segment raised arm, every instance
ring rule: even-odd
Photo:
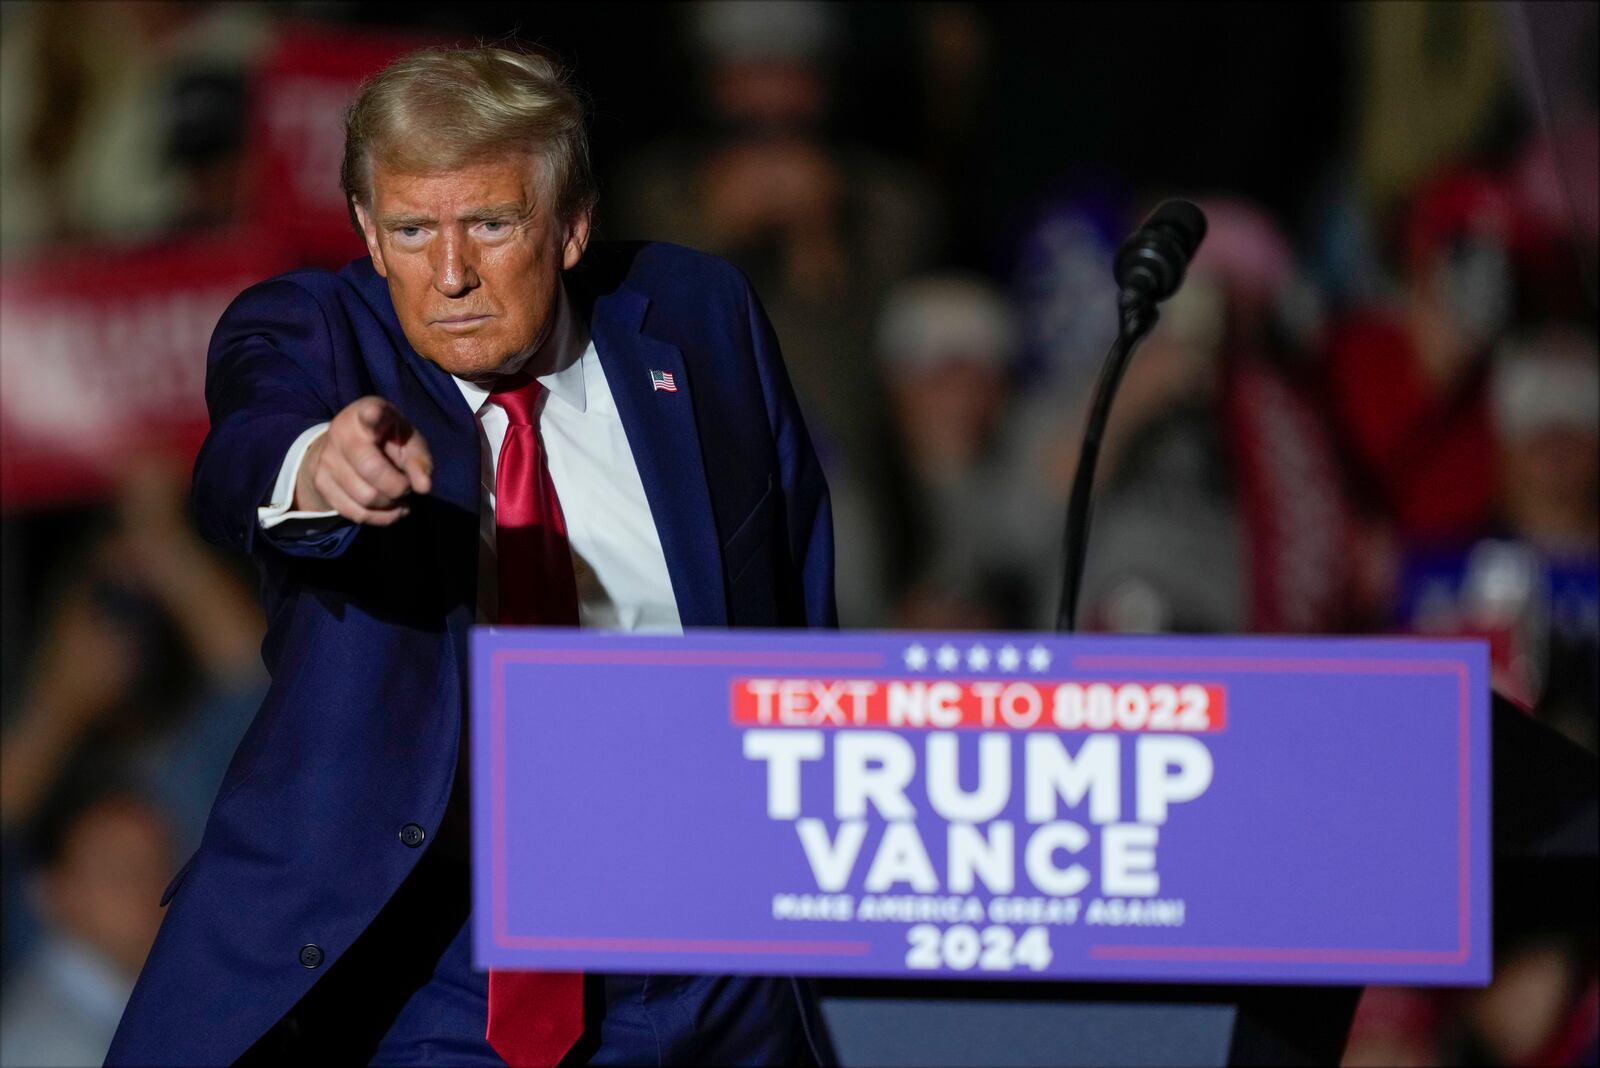
[[[406,516],[405,495],[431,489],[432,460],[425,441],[387,400],[371,395],[340,405],[335,385],[338,371],[332,336],[321,306],[307,289],[281,278],[249,289],[225,313],[215,331],[208,358],[206,397],[212,426],[196,463],[193,491],[194,510],[202,533],[213,542],[254,554],[263,542],[288,555],[328,557],[343,553],[360,524],[389,525]],[[285,482],[295,514],[325,515],[331,522],[263,522],[262,512]]]

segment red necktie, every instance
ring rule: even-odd
[[[564,521],[535,423],[535,415],[543,388],[536,380],[517,376],[491,393],[490,400],[504,409],[509,422],[498,462],[495,507],[499,607],[498,621],[505,624],[575,626],[579,623],[576,588]],[[583,1032],[583,973],[489,971],[487,1041],[512,1068],[557,1064]]]

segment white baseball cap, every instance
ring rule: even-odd
[[[1009,304],[990,283],[973,275],[941,274],[911,279],[895,287],[886,299],[878,321],[878,347],[881,358],[891,367],[909,368],[934,365],[948,360],[974,361],[1008,368],[1015,354],[1018,340],[1016,318]]]
[[[1510,340],[1498,352],[1492,376],[1491,396],[1497,425],[1505,436],[1522,437],[1539,430],[1560,427],[1594,431],[1600,428],[1600,370],[1596,361],[1595,337],[1570,326],[1553,326],[1532,335]]]

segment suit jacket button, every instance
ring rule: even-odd
[[[299,962],[308,969],[314,969],[320,966],[324,959],[323,950],[315,944],[307,944],[299,950]]]
[[[406,846],[412,848],[418,848],[423,842],[427,834],[420,825],[415,823],[406,823],[399,832],[400,841]]]

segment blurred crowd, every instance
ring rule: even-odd
[[[362,3],[55,3],[0,8],[0,255],[12,269],[73,243],[126,247],[233,224],[246,212],[255,70],[285,32],[545,43],[570,58],[594,102],[601,239],[665,239],[723,254],[750,276],[773,321],[834,495],[840,614],[847,627],[1050,629],[1059,599],[1062,522],[1090,389],[1116,329],[1115,246],[1161,196],[1191,196],[1211,227],[1180,291],[1126,371],[1102,454],[1079,626],[1094,631],[1469,635],[1488,637],[1496,688],[1591,753],[1600,746],[1600,365],[1596,341],[1597,143],[1594,5],[1384,4],[1307,8],[1308,35],[1275,42],[1277,67],[1254,54],[1289,24],[1268,8],[1145,7],[1117,20],[1105,8],[706,2],[664,8],[495,5],[454,13]],[[52,509],[5,508],[3,751],[0,822],[6,865],[0,1063],[98,1064],[160,916],[161,889],[201,835],[211,796],[264,688],[249,570],[199,542],[184,512],[188,455],[131,450],[103,499]],[[1597,1052],[1596,940],[1592,930],[1547,932],[1498,947],[1496,983],[1485,991],[1372,990],[1362,1004],[1348,1064],[1595,1064]],[[1215,66],[1169,64],[1173,84],[1136,93],[1110,77],[1143,19],[1157,60],[1213,47]],[[1186,78],[1220,81],[1196,99],[1233,110],[1185,111]],[[1251,85],[1250,77],[1287,77],[1306,56],[1305,81]],[[337,267],[326,241],[300,259]],[[1180,157],[1151,163],[1151,138]]]

